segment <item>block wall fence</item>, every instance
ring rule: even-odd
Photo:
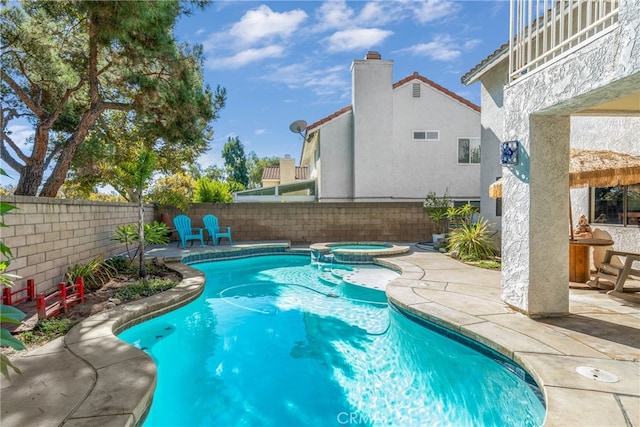
[[[22,288],[28,279],[34,279],[38,292],[53,290],[64,277],[68,267],[89,261],[100,256],[105,258],[125,252],[125,246],[112,239],[114,230],[118,226],[137,222],[137,205],[126,203],[112,203],[77,200],[18,196],[2,196],[2,201],[19,207],[2,217],[8,227],[0,228],[3,242],[12,250],[14,258],[6,272],[21,276],[16,282],[16,288]],[[193,227],[202,227],[202,218],[209,213],[217,216],[221,226],[231,226],[234,242],[286,240],[294,244],[305,244],[334,241],[376,241],[407,242],[430,241],[433,225],[424,212],[421,203],[251,203],[223,204],[211,203],[193,204],[186,214],[191,217]],[[151,222],[167,215],[170,229],[174,217],[182,212],[172,207],[159,209],[147,204],[145,208],[145,222]]]

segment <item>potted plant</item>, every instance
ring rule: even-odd
[[[426,212],[432,222],[433,222],[434,226],[432,237],[433,244],[436,245],[440,239],[444,239],[448,224],[448,210],[450,202],[446,191],[443,197],[438,197],[435,192],[429,192],[425,198],[423,205]]]

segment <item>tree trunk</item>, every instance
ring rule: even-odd
[[[42,182],[43,170],[42,164],[33,164],[30,162],[22,169],[19,180],[14,193],[15,195],[36,196],[38,188]]]
[[[44,166],[47,150],[49,143],[49,138],[50,126],[47,124],[39,124],[36,129],[34,139],[34,146],[32,155],[25,163],[25,165],[21,172],[19,180],[14,195],[36,196],[39,186],[41,185],[44,173]]]
[[[138,202],[139,222],[138,226],[139,240],[139,249],[138,251],[140,259],[139,275],[142,279],[146,277],[145,249],[144,226],[144,208],[142,196],[141,191],[137,196]]]
[[[65,181],[76,151],[85,139],[90,129],[100,116],[103,110],[100,106],[94,105],[82,117],[77,131],[70,136],[65,143],[64,147],[61,151],[53,171],[45,183],[39,195],[42,197],[56,197],[60,188]]]

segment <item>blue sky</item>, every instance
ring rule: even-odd
[[[460,77],[508,40],[509,4],[508,0],[490,1],[469,1],[427,0],[337,1],[217,1],[207,8],[179,21],[175,31],[179,40],[202,44],[206,55],[205,81],[213,87],[219,84],[227,89],[228,101],[214,125],[215,135],[208,153],[199,162],[205,167],[215,163],[222,167],[221,151],[228,138],[238,136],[247,153],[253,150],[259,157],[292,155],[298,164],[302,145],[302,138],[288,129],[291,122],[302,119],[311,124],[350,104],[351,100],[351,64],[354,59],[363,59],[368,50],[380,51],[383,59],[394,60],[394,82],[417,72],[479,105],[481,88],[478,84],[466,87],[460,83]]]

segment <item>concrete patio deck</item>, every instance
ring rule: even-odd
[[[412,253],[384,260],[402,270],[402,275],[389,284],[386,293],[392,302],[405,309],[481,342],[517,362],[531,374],[543,391],[547,405],[546,426],[640,426],[640,302],[592,289],[570,289],[570,315],[560,318],[532,319],[510,308],[500,300],[500,273],[466,265],[441,254],[412,246]],[[195,299],[203,289],[204,281],[201,273],[180,263],[171,263],[184,277],[180,286],[164,293],[92,316],[74,327],[67,335],[24,355],[15,364],[23,370],[22,375],[12,375],[11,382],[1,379],[1,426],[121,426],[139,424],[150,404],[156,381],[156,368],[150,357],[116,338],[114,334],[129,326]],[[214,248],[191,248],[183,250],[173,246],[149,250],[148,256],[175,260],[187,253]],[[604,382],[580,375],[575,369],[581,366],[594,368],[617,377],[617,382]]]

